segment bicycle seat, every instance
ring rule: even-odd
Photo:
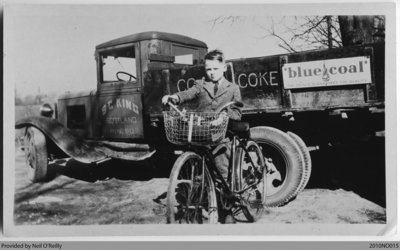
[[[250,126],[248,122],[235,121],[231,120],[229,121],[228,130],[242,138],[249,138],[250,132]]]

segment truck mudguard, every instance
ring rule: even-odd
[[[114,158],[138,161],[143,160],[153,155],[156,151],[150,149],[146,150],[142,147],[136,146],[129,150],[125,149],[124,152],[120,152],[106,143],[86,140],[81,137],[68,128],[66,128],[60,123],[57,120],[45,117],[27,117],[16,122],[15,128],[20,129],[26,127],[33,126],[37,128],[51,140],[65,153],[69,156],[82,163],[94,163],[105,159],[109,157]]]
[[[104,153],[96,149],[95,145],[91,144],[75,134],[71,130],[66,128],[60,123],[57,120],[45,117],[29,117],[20,120],[16,122],[15,128],[20,129],[29,126],[33,126],[37,128],[56,144],[61,150],[71,157],[82,163],[90,163],[102,160],[107,157]]]

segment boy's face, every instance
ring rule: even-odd
[[[227,70],[226,65],[224,62],[220,62],[217,60],[205,60],[205,70],[208,77],[211,81],[216,82],[222,79],[225,71]]]

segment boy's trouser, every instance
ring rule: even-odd
[[[222,176],[225,180],[227,180],[229,163],[231,152],[231,142],[229,138],[225,138],[213,151],[215,162],[217,168],[220,172]]]

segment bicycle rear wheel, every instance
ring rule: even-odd
[[[234,191],[240,193],[241,201],[241,210],[240,208],[233,212],[235,219],[239,221],[246,220],[250,222],[256,221],[261,217],[264,210],[263,204],[266,191],[266,187],[265,164],[263,155],[258,145],[253,141],[247,141],[246,148],[249,154],[247,155],[241,147],[238,147],[235,156],[234,181]],[[255,165],[251,164],[251,160]]]
[[[191,152],[186,152],[177,159],[172,169],[170,176],[170,182],[167,195],[167,223],[192,224],[213,224],[218,222],[218,211],[215,187],[207,168],[198,154]]]

